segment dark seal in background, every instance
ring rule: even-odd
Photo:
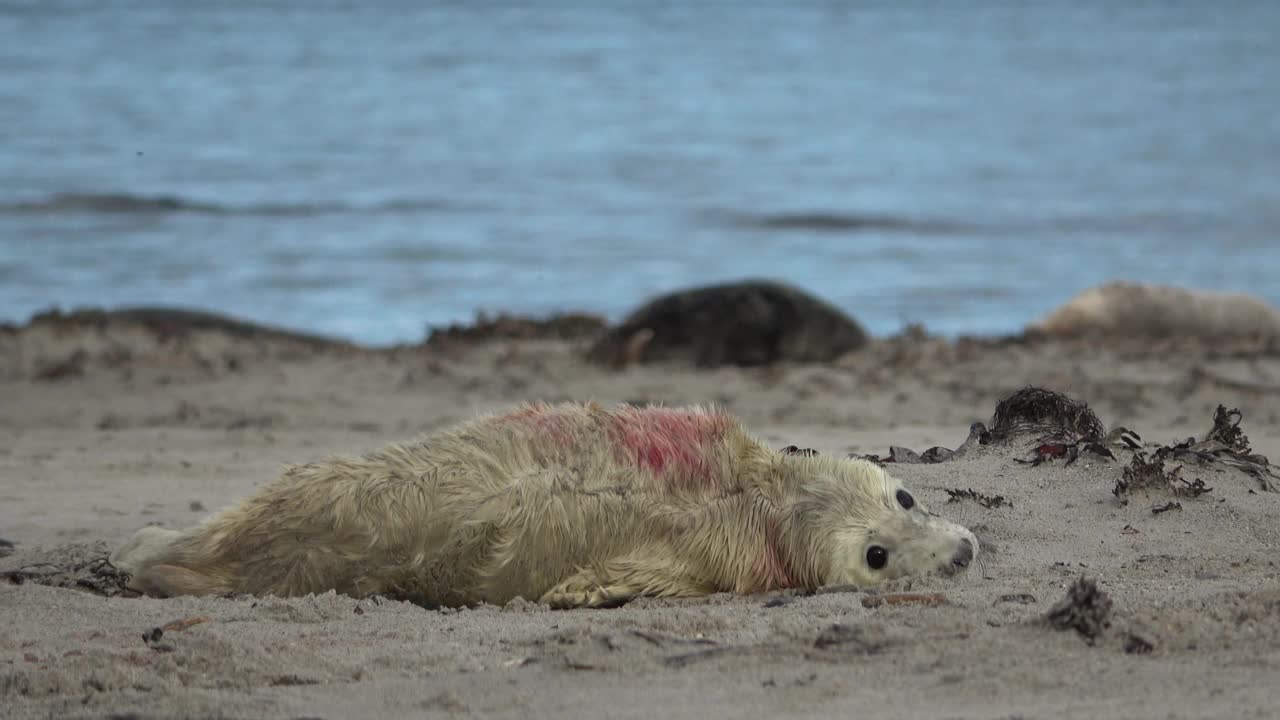
[[[621,324],[607,331],[589,350],[589,358],[597,363],[621,368],[632,362],[646,363],[675,361],[705,368],[728,365],[759,366],[785,360],[807,362],[827,362],[865,345],[869,339],[863,327],[836,307],[797,288],[768,280],[748,280],[691,288],[658,297],[631,313]]]

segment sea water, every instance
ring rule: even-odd
[[[427,327],[469,320],[476,311],[530,313],[588,309],[615,318],[656,293],[700,283],[759,276],[795,283],[841,306],[879,335],[914,321],[946,334],[1013,332],[1084,288],[1117,277],[1254,293],[1280,303],[1280,3],[746,2],[344,2],[297,0],[235,2],[0,0],[0,321],[17,322],[50,307],[162,305],[207,309],[372,343],[419,340]]]

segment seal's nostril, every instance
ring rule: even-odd
[[[964,538],[953,556],[951,561],[952,565],[961,568],[967,567],[974,555],[974,550],[972,542],[968,538]]]

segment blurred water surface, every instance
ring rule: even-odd
[[[945,333],[1009,332],[1087,286],[1119,277],[1250,292],[1280,301],[1280,3],[797,2],[793,3],[555,2],[546,4],[274,1],[247,3],[0,1],[0,319],[19,321],[50,306],[165,304],[207,308],[375,343],[420,339],[426,325],[471,319],[476,310],[530,312],[586,308],[616,317],[651,294],[694,283],[761,275],[797,283],[841,305],[879,334],[916,320]]]

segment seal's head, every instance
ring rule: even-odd
[[[979,555],[979,542],[971,531],[929,512],[911,492],[879,466],[865,460],[815,457],[788,458],[807,478],[799,484],[793,529],[797,546],[805,548],[818,584],[871,587],[899,577],[938,573],[950,575],[965,570]]]

